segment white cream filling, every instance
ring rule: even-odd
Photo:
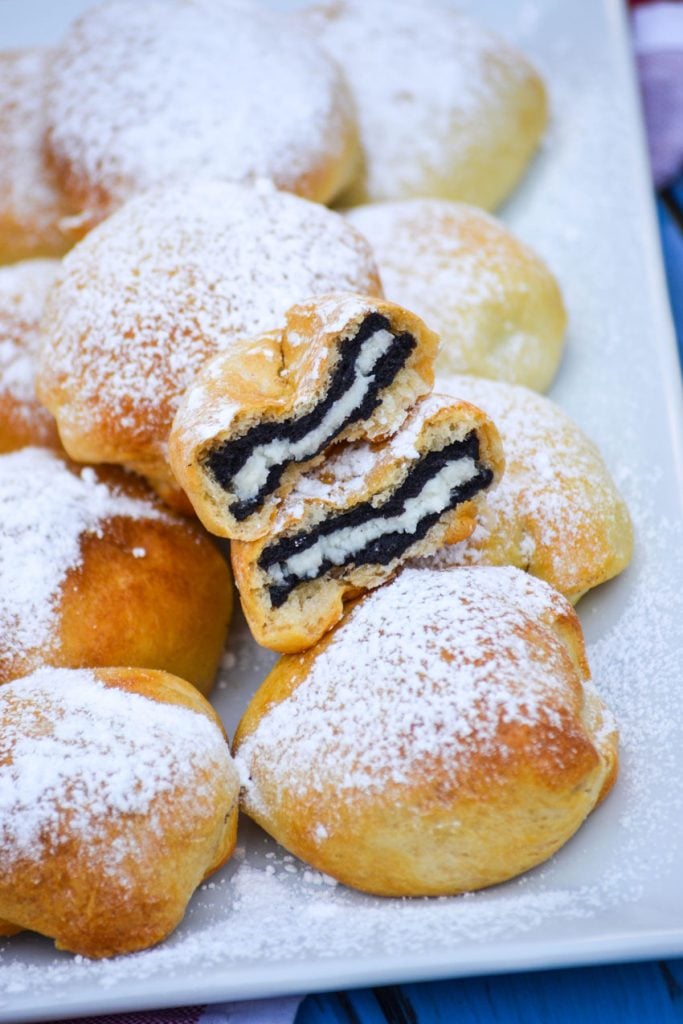
[[[382,518],[380,509],[377,518],[358,526],[344,527],[329,535],[319,537],[315,543],[306,549],[269,568],[268,573],[272,583],[281,584],[292,576],[302,580],[316,578],[323,563],[327,561],[336,566],[344,563],[369,543],[389,533],[402,532],[413,533],[422,519],[430,514],[443,512],[449,507],[452,489],[473,479],[478,471],[476,463],[472,458],[468,457],[446,464],[434,477],[428,479],[417,496],[407,499],[401,514],[388,518]]]
[[[264,445],[257,446],[233,479],[234,489],[239,501],[247,501],[255,497],[266,482],[270,468],[286,461],[299,461],[313,456],[326,441],[336,433],[346,419],[362,402],[374,379],[374,368],[390,347],[395,338],[387,329],[381,329],[370,336],[363,344],[356,363],[356,376],[351,386],[327,412],[318,427],[295,443],[282,439],[276,439]]]

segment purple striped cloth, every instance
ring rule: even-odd
[[[87,1018],[81,1018],[77,1021],[64,1020],[61,1024],[293,1024],[302,996],[262,1000],[251,1000],[206,1006],[199,1006],[144,1012],[136,1012]]]

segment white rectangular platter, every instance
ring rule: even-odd
[[[462,5],[520,44],[537,61],[550,87],[554,121],[543,150],[519,192],[501,213],[506,221],[545,256],[563,285],[571,322],[565,358],[552,394],[597,441],[630,504],[636,528],[635,562],[623,576],[586,597],[579,606],[596,683],[620,721],[623,769],[615,792],[553,861],[518,880],[475,895],[451,899],[403,901],[380,900],[347,891],[293,860],[257,829],[243,822],[237,857],[195,896],[183,925],[160,948],[104,963],[56,953],[50,942],[28,934],[4,941],[0,950],[0,1021],[20,1022],[330,988],[654,956],[683,955],[683,482],[683,424],[679,370],[664,287],[638,109],[621,0],[473,0]],[[84,4],[83,0],[0,0],[1,47],[53,41]],[[272,661],[237,623],[215,701],[230,731]]]

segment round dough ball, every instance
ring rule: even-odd
[[[62,221],[70,213],[70,207],[58,188],[54,175],[44,158],[45,106],[46,80],[52,51],[35,49],[0,52],[0,208],[0,264],[33,257],[62,255],[70,245],[69,235]]]
[[[466,377],[438,378],[436,391],[474,403],[490,415],[500,432],[507,464],[499,487],[490,493],[475,530],[467,541],[443,548],[425,561],[436,568],[457,565],[514,565],[548,582],[574,603],[590,589],[621,573],[629,564],[633,548],[633,532],[629,512],[598,449],[565,412],[549,399],[521,387]]]
[[[8,923],[54,938],[58,948],[95,958],[143,949],[165,938],[179,924],[194,889],[229,857],[235,847],[239,782],[220,721],[210,705],[187,682],[163,672],[128,669],[73,670],[45,668],[0,688],[0,913]]]
[[[566,315],[559,286],[544,262],[509,232],[504,225],[483,211],[464,204],[442,200],[416,199],[393,203],[371,204],[348,211],[348,220],[368,239],[374,251],[387,297],[420,315],[440,336],[441,344],[436,363],[437,372],[472,374],[544,390],[550,385],[560,361],[566,325]]]
[[[64,187],[76,206],[97,222],[129,198],[156,185],[202,177],[229,181],[268,177],[280,188],[323,203],[332,198],[354,173],[358,160],[357,130],[351,98],[339,71],[316,41],[297,31],[283,16],[246,0],[113,0],[87,11],[71,28],[55,54],[48,105],[48,146]]]
[[[572,835],[615,780],[618,736],[591,683],[579,622],[568,603],[545,584],[509,567],[455,570],[409,569],[359,602],[333,633],[304,655],[282,657],[254,697],[238,729],[234,748],[246,786],[243,809],[290,851],[348,886],[381,895],[407,896],[452,894],[502,882],[546,860]]]
[[[262,183],[258,187],[203,182],[160,190],[133,200],[79,243],[64,261],[61,274],[48,299],[44,321],[45,342],[38,382],[40,398],[55,416],[66,451],[77,461],[125,464],[140,471],[169,496],[175,483],[166,459],[168,435],[180,398],[204,363],[241,337],[250,337],[284,326],[285,312],[296,303],[333,290],[380,294],[381,288],[368,243],[338,214]]]
[[[55,277],[59,264],[56,260],[30,260],[0,269],[0,454],[31,444],[60,447],[54,418],[39,403],[35,394],[35,372],[40,343],[39,327],[46,295]]]
[[[547,121],[547,102],[541,79],[521,54],[464,14],[437,0],[333,0],[313,7],[299,16],[320,40],[346,74],[356,105],[365,160],[365,168],[339,200],[345,204],[420,196],[433,196],[461,200],[493,209],[515,186],[536,148]]]
[[[232,582],[227,564],[199,525],[165,509],[142,481],[111,467],[101,470],[71,465],[54,452],[31,447],[0,457],[0,684],[47,664],[72,668],[125,665],[172,671],[207,692],[213,684],[232,612]]]

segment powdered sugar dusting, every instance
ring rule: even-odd
[[[96,229],[64,261],[63,270],[45,311],[50,344],[43,356],[42,380],[72,394],[69,405],[59,415],[76,420],[85,429],[104,420],[110,432],[114,421],[126,445],[140,438],[157,454],[163,455],[171,421],[182,394],[206,360],[240,338],[248,338],[284,325],[285,311],[296,302],[334,290],[372,292],[376,287],[375,267],[368,244],[338,215],[318,205],[278,191],[262,181],[256,187],[202,182],[155,191],[132,201]]]
[[[483,758],[501,749],[500,725],[511,722],[532,725],[541,719],[559,726],[561,711],[569,696],[563,689],[567,659],[565,644],[552,632],[551,622],[567,608],[562,598],[545,585],[511,568],[450,571],[406,570],[392,582],[372,593],[350,613],[327,647],[317,655],[306,678],[287,699],[273,706],[240,746],[237,755],[253,779],[246,787],[247,808],[261,808],[259,763],[276,785],[294,793],[324,792],[333,784],[342,802],[350,791],[381,789],[390,783],[408,784],[422,765],[437,757],[447,761],[456,780],[466,771],[473,758]],[[529,639],[524,632],[538,618],[547,624],[543,643],[535,631]]]
[[[4,866],[10,870],[17,862],[34,860],[72,838],[91,841],[94,853],[98,841],[116,819],[137,815],[151,815],[147,827],[153,832],[161,827],[155,802],[163,794],[174,794],[179,815],[206,800],[206,785],[195,771],[234,774],[227,745],[217,725],[199,712],[103,684],[92,671],[45,668],[0,688],[0,716],[4,725],[0,736],[0,852]],[[135,835],[127,841],[125,829],[104,855],[104,869],[112,871],[132,852]]]
[[[39,329],[46,294],[55,277],[59,264],[52,260],[35,260],[0,269],[0,396],[4,390],[13,398],[13,409],[27,425],[35,422],[36,429],[48,430],[53,418],[37,405],[34,383],[40,340]]]
[[[346,212],[347,219],[369,240],[377,260],[387,298],[417,313],[442,339],[436,367],[445,373],[466,373],[546,387],[560,357],[564,323],[561,298],[554,279],[542,261],[500,222],[475,206],[438,199],[413,199],[360,206]]]
[[[44,449],[26,448],[0,457],[0,664],[49,642],[61,591],[68,572],[81,564],[81,539],[88,534],[99,534],[106,519],[116,516],[155,519],[163,515],[151,501],[130,497],[98,480],[95,471],[87,467],[73,473],[60,457]]]
[[[310,179],[339,160],[349,133],[350,105],[338,70],[313,39],[302,38],[285,18],[254,3],[220,0],[114,0],[89,12],[73,27],[55,57],[49,101],[50,144],[58,160],[71,169],[71,186],[82,201],[95,201],[105,192],[112,207],[155,185],[202,175],[207,178],[239,180],[261,176],[271,178],[281,187],[308,194]]]
[[[45,128],[45,88],[51,52],[47,50],[31,49],[0,54],[0,187],[0,248],[4,253],[4,259],[20,259],[32,255],[59,254],[67,248],[67,241],[59,227],[59,221],[68,211],[66,203],[58,191],[43,158],[43,136]]]
[[[367,193],[374,198],[393,198],[407,194],[424,195],[428,181],[448,178],[448,169],[462,161],[462,154],[487,144],[491,119],[501,89],[514,89],[517,81],[529,75],[526,64],[480,24],[437,0],[423,0],[417,5],[410,0],[345,0],[313,7],[305,16],[347,76],[356,102],[363,147],[366,155]]]

